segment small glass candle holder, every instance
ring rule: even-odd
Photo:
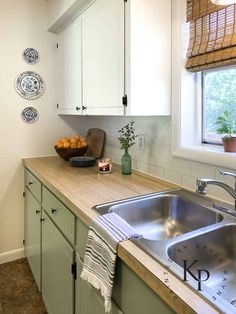
[[[112,170],[112,160],[109,158],[102,158],[98,160],[98,172],[101,173],[110,173]]]

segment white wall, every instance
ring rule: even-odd
[[[56,42],[54,35],[46,32],[47,13],[45,0],[9,0],[0,2],[0,32],[1,36],[0,49],[0,161],[0,264],[2,253],[17,249],[22,248],[23,232],[23,215],[24,215],[22,194],[23,190],[23,168],[21,164],[21,158],[42,155],[49,155],[54,153],[53,146],[56,139],[62,136],[73,134],[80,124],[78,117],[69,117],[62,119],[56,114],[56,101],[57,87],[55,83],[56,72],[55,57]],[[14,81],[17,75],[25,70],[32,70],[41,74],[46,83],[46,90],[44,95],[40,98],[36,100],[26,100],[20,97],[16,92],[14,86]],[[38,111],[40,116],[38,122],[32,125],[25,124],[21,119],[21,111],[27,106],[34,106]],[[22,55],[23,50],[28,47],[32,47],[37,49],[40,54],[40,61],[37,65],[31,66],[24,62]]]
[[[196,180],[198,177],[203,178],[212,178],[219,179],[233,186],[234,182],[234,178],[224,177],[219,174],[220,168],[203,163],[199,163],[189,160],[172,157],[171,137],[172,122],[170,117],[138,117],[134,118],[126,117],[87,117],[86,128],[97,127],[104,129],[106,131],[107,137],[105,152],[106,156],[111,157],[115,162],[120,163],[122,152],[119,144],[117,131],[123,126],[133,119],[135,122],[136,134],[144,134],[146,143],[145,147],[145,151],[139,151],[136,143],[131,152],[133,159],[133,168],[146,173],[184,186],[191,189],[195,190],[196,186]],[[232,198],[222,189],[218,187],[210,186],[208,188],[208,194],[232,203]],[[236,169],[227,169],[230,171],[235,171]]]

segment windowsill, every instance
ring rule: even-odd
[[[178,157],[208,164],[227,168],[235,169],[236,165],[236,153],[228,153],[224,152],[223,147],[222,147],[218,145],[214,145],[202,144],[204,145],[194,146],[182,146],[177,148],[173,151],[173,155],[177,157]]]

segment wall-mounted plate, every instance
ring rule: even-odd
[[[31,124],[34,123],[38,120],[39,116],[37,110],[35,108],[31,107],[27,107],[22,111],[21,115],[22,119],[25,123]]]
[[[24,50],[23,55],[24,60],[29,64],[36,64],[39,60],[39,53],[33,48],[28,48]]]
[[[21,96],[26,99],[34,99],[38,98],[43,94],[45,89],[45,85],[44,81],[40,75],[35,72],[31,71],[27,71],[22,73],[16,78],[15,85],[16,90],[19,94]]]

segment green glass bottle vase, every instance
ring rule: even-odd
[[[124,155],[123,155],[121,160],[122,170],[122,174],[125,175],[131,175],[132,171],[132,160],[130,155],[127,148],[126,150],[125,148],[125,152]]]

